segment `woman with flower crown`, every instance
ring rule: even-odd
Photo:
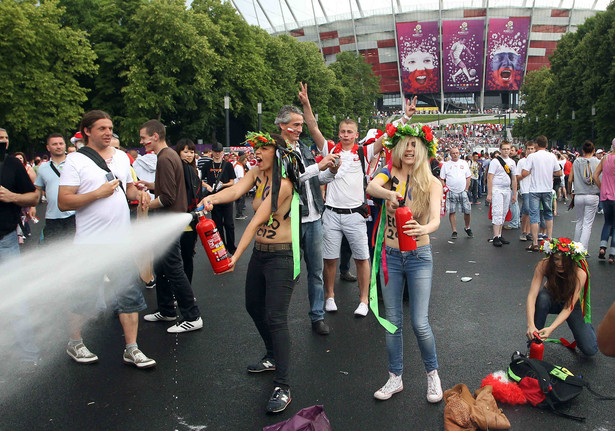
[[[247,367],[250,373],[274,372],[274,389],[266,407],[267,413],[277,413],[283,411],[291,401],[289,381],[290,341],[288,326],[288,309],[296,279],[299,274],[299,197],[295,191],[302,166],[281,136],[250,132],[245,141],[254,147],[258,169],[252,169],[240,180],[232,186],[205,198],[199,203],[209,211],[216,205],[235,201],[256,185],[256,193],[253,203],[255,214],[244,231],[235,253],[231,258],[231,267],[227,272],[233,271],[242,255],[254,238],[254,248],[247,270],[245,288],[245,300],[246,308],[265,344],[266,352],[261,360]]]
[[[537,336],[543,339],[549,338],[554,330],[566,321],[581,352],[588,356],[594,356],[598,350],[596,334],[591,322],[591,313],[589,289],[589,273],[585,259],[587,252],[581,242],[574,242],[567,238],[554,238],[549,241],[543,241],[541,248],[548,257],[537,263],[526,302],[527,326],[527,336],[530,340]],[[545,326],[548,314],[557,314],[550,326]]]
[[[427,401],[434,403],[442,399],[441,383],[439,377],[435,341],[428,319],[428,312],[432,281],[433,265],[429,234],[437,230],[440,223],[440,210],[442,195],[442,185],[431,173],[429,161],[436,154],[436,142],[430,127],[410,124],[399,125],[387,124],[384,146],[391,151],[391,162],[368,185],[367,192],[370,196],[387,200],[380,217],[380,238],[384,237],[386,263],[382,264],[385,276],[388,272],[388,280],[382,291],[387,321],[378,318],[386,329],[386,340],[389,362],[389,378],[385,385],[373,394],[376,399],[385,400],[403,389],[402,377],[403,365],[403,312],[402,308],[404,287],[407,281],[410,302],[412,327],[416,336],[427,376]],[[400,251],[394,211],[401,205],[410,207],[414,218],[404,225],[400,234],[416,237],[417,249],[410,251]],[[375,252],[374,267],[378,268],[380,253]]]

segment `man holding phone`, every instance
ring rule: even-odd
[[[111,146],[113,123],[110,116],[106,112],[95,110],[85,114],[79,126],[87,146],[68,156],[60,178],[58,198],[58,207],[60,211],[76,211],[76,225],[75,244],[91,247],[104,247],[104,241],[130,231],[130,217],[127,199],[131,201],[137,200],[140,204],[147,205],[150,199],[148,194],[138,190],[133,182],[128,156],[122,151],[117,150]],[[123,329],[126,346],[122,359],[125,363],[134,365],[138,368],[147,368],[155,366],[156,362],[139,350],[137,343],[138,321],[138,312],[147,308],[140,286],[142,285],[136,265],[132,262],[126,262],[125,266],[114,268],[106,274],[110,280],[116,296],[119,319]],[[90,309],[95,295],[92,291],[84,291],[69,314],[70,338],[66,352],[76,362],[86,364],[97,362],[99,358],[84,345],[81,332],[85,319],[86,310]]]

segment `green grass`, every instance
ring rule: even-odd
[[[457,119],[466,119],[465,123],[466,122],[473,122],[470,118],[477,117],[482,117],[486,114],[447,114],[439,116],[440,120],[448,119],[452,118]],[[429,115],[414,115],[411,122],[414,123],[418,122],[423,123],[438,121],[438,115],[434,115],[429,114]],[[498,121],[493,121],[489,121],[493,123],[498,123]]]

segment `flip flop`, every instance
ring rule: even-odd
[[[610,254],[609,256],[608,263],[610,264],[614,264],[615,262],[615,255]]]
[[[539,252],[540,250],[540,246],[538,245],[533,245],[533,244],[525,248],[526,251],[535,252]]]

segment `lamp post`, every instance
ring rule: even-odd
[[[260,131],[262,127],[262,105],[261,101],[258,101],[257,105],[258,123],[258,130]]]
[[[573,109],[572,111],[571,117],[572,121],[572,137],[573,147],[574,145],[574,122],[576,117],[575,112]]]
[[[230,104],[230,97],[228,93],[224,96],[225,122],[226,132],[226,147],[230,147],[230,120],[229,116]]]
[[[592,116],[592,122],[591,120],[592,126],[592,134],[591,132],[592,142],[593,142],[595,138],[594,137],[595,118],[596,112],[595,107],[593,104],[591,112]]]

